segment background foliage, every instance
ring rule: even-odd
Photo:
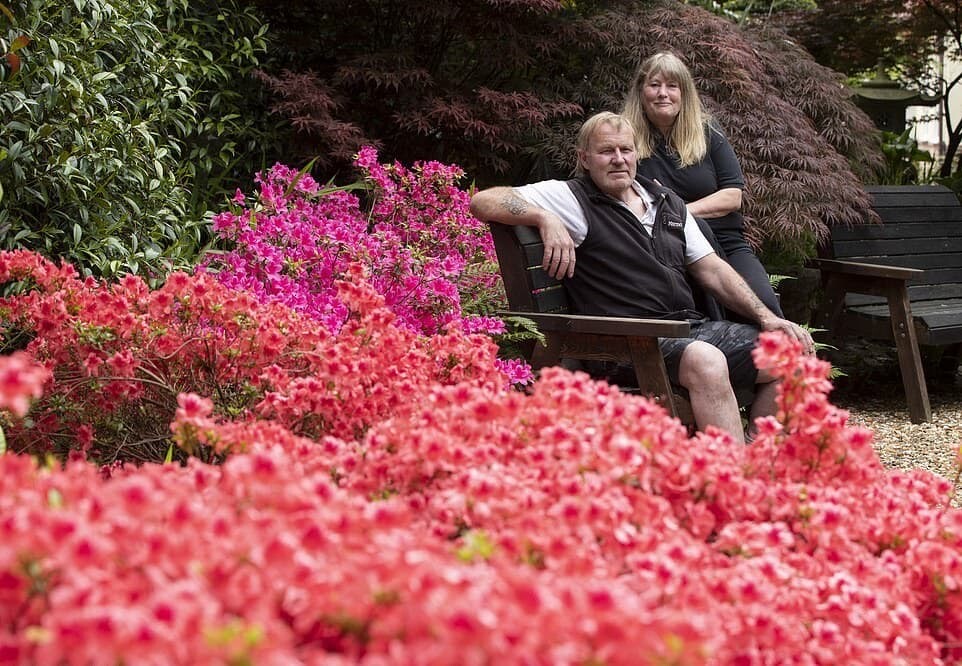
[[[871,78],[878,71],[882,71],[912,89],[942,96],[941,111],[948,134],[947,146],[937,171],[941,179],[960,178],[958,152],[962,142],[962,120],[947,102],[952,91],[958,89],[962,78],[948,73],[952,71],[945,63],[962,63],[962,0],[824,0],[819,2],[817,10],[784,12],[775,15],[775,21],[803,45],[818,62],[855,78]]]
[[[829,225],[864,222],[868,206],[860,179],[873,180],[883,161],[872,121],[854,106],[840,76],[818,64],[774,29],[743,28],[704,9],[670,1],[618,0],[570,3],[541,0],[435,3],[424,0],[398,13],[395,2],[369,1],[359,13],[354,3],[338,0],[290,6],[270,0],[255,1],[270,16],[284,70],[264,74],[276,94],[271,108],[292,122],[306,150],[322,154],[321,165],[328,175],[344,173],[347,158],[368,140],[388,159],[433,159],[460,164],[479,185],[568,176],[573,136],[582,119],[598,110],[620,110],[628,82],[639,62],[657,48],[677,50],[694,70],[707,104],[724,125],[743,163],[750,188],[746,208],[751,239],[792,263],[812,254],[815,241],[826,234]]]
[[[313,159],[318,177],[347,180],[351,158],[362,145],[375,145],[387,160],[437,160],[460,165],[479,186],[568,175],[572,137],[580,121],[595,110],[620,108],[627,83],[639,61],[658,48],[674,48],[691,64],[711,111],[721,120],[742,160],[749,186],[746,208],[750,238],[781,264],[798,264],[832,225],[863,222],[868,209],[860,181],[873,181],[883,169],[878,136],[867,117],[852,104],[841,77],[819,65],[781,33],[752,17],[805,16],[784,11],[807,3],[722,3],[714,9],[745,24],[670,0],[618,0],[574,2],[555,0],[413,2],[403,8],[390,1],[319,0],[293,5],[272,0],[242,0],[244,8],[209,1],[143,0],[120,5],[111,0],[28,0],[0,47],[21,64],[15,73],[8,57],[0,75],[0,108],[4,108],[4,137],[0,142],[0,224],[7,247],[22,246],[69,258],[84,271],[103,274],[164,264],[185,265],[208,239],[198,221],[251,173],[279,159],[298,165]],[[286,124],[295,131],[295,142],[287,143]]]
[[[262,166],[267,152],[277,149],[278,133],[258,111],[256,87],[248,74],[264,61],[266,28],[251,8],[240,10],[230,4],[176,0],[70,0],[30,0],[0,19],[7,24],[0,52],[30,40],[17,51],[19,68],[0,68],[0,232],[5,247],[25,247],[74,262],[85,272],[104,275],[190,263],[204,239],[202,217],[211,202],[223,201],[224,191],[247,178],[253,166]]]
[[[565,94],[583,72],[573,59],[577,53],[598,53],[605,41],[581,16],[592,11],[593,2],[457,0],[440,3],[430,0],[354,2],[350,0],[310,0],[302,3],[250,0],[271,17],[281,69],[263,75],[276,96],[271,107],[295,125],[306,157],[318,156],[318,165],[330,173],[344,168],[361,145],[374,144],[386,158],[404,161],[433,160],[459,164],[482,182],[510,170],[521,148],[542,135],[552,119],[575,116],[581,111]]]

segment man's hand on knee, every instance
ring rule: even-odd
[[[804,352],[809,354],[814,353],[815,349],[814,341],[808,330],[798,324],[786,319],[777,317],[773,315],[770,319],[763,320],[760,325],[762,330],[767,331],[780,331],[799,341],[802,344]]]

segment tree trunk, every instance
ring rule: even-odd
[[[962,141],[962,122],[957,126],[950,133],[943,162],[941,166],[939,175],[942,177],[949,177],[952,173],[952,165],[957,152]]]

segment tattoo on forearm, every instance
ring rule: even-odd
[[[510,214],[517,216],[523,216],[528,210],[529,206],[528,202],[523,199],[512,192],[508,192],[502,199],[501,204]]]

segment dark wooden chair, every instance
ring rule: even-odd
[[[921,358],[920,345],[945,346],[947,358],[954,359],[953,372],[962,346],[962,205],[950,189],[940,186],[881,186],[867,188],[883,224],[868,224],[850,228],[834,228],[829,242],[819,249],[821,257],[818,261],[825,296],[812,320],[834,336],[855,335],[870,339],[892,341],[896,347],[911,420],[914,424],[931,420],[931,409]]]
[[[562,359],[609,361],[632,364],[640,392],[657,400],[672,414],[688,424],[692,423],[690,406],[686,400],[673,392],[657,342],[658,337],[686,337],[690,329],[687,321],[576,315],[570,313],[566,291],[560,282],[550,277],[542,269],[543,245],[539,234],[535,228],[489,223],[511,312],[501,315],[525,317],[535,322],[546,340],[546,345],[536,344],[528,359],[534,369],[561,364]]]

